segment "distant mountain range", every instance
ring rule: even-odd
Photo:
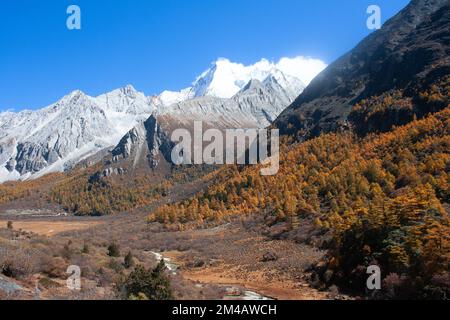
[[[266,59],[250,66],[233,63],[225,59],[220,59],[195,80],[192,87],[176,92],[165,91],[158,96],[147,96],[137,91],[130,85],[96,97],[89,96],[78,90],[71,93],[52,105],[36,111],[8,112],[0,113],[0,182],[39,177],[48,173],[68,170],[80,162],[107,150],[117,149],[117,145],[135,132],[142,132],[151,117],[166,129],[189,125],[195,120],[201,120],[211,127],[226,128],[266,127],[305,89],[305,84],[298,78],[284,73]]]

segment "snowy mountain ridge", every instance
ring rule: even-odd
[[[262,82],[272,76],[280,80],[280,84],[285,87],[289,87],[296,91],[304,89],[307,84],[298,77],[297,71],[283,71],[274,63],[264,59],[252,65],[246,66],[239,63],[234,63],[225,58],[221,58],[214,62],[211,67],[196,78],[191,87],[186,88],[178,92],[172,91],[164,91],[158,96],[164,105],[169,105],[200,97],[212,97],[229,99],[238,93],[251,80],[258,80]],[[297,91],[296,96],[299,96]]]
[[[78,90],[71,93],[49,107],[35,111],[24,111],[17,113],[0,113],[0,181],[12,180],[28,178],[32,174],[39,176],[46,173],[66,170],[71,166],[103,149],[114,145],[129,130],[139,121],[148,118],[154,110],[148,98],[134,90],[131,86],[94,98],[89,96]]]
[[[38,177],[48,173],[66,171],[81,161],[103,150],[115,147],[128,132],[153,115],[183,123],[192,120],[206,120],[212,125],[242,127],[263,127],[269,125],[303,90],[305,85],[299,78],[285,73],[278,69],[274,63],[263,60],[251,66],[233,63],[226,59],[218,59],[212,67],[197,77],[192,86],[179,92],[166,91],[157,96],[147,96],[130,85],[96,97],[89,96],[79,90],[74,91],[50,106],[35,111],[7,112],[0,113],[0,182]]]

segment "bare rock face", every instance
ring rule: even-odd
[[[144,124],[148,133],[147,140],[149,152],[147,159],[151,168],[155,168],[159,162],[158,157],[159,152],[167,162],[171,162],[171,152],[174,144],[169,137],[169,133],[164,131],[158,123],[156,118],[152,115]]]
[[[145,127],[143,123],[139,124],[128,132],[121,140],[117,146],[113,149],[112,154],[113,158],[113,162],[118,162],[120,156],[124,159],[128,159],[131,155],[134,146],[139,146],[146,142],[146,136]]]
[[[6,164],[5,168],[10,172],[14,171],[16,167],[16,161],[14,159],[10,159]]]
[[[91,183],[91,184],[99,181],[104,178],[107,178],[115,175],[117,176],[121,176],[127,174],[127,169],[121,168],[115,168],[109,167],[111,168],[104,169],[103,171],[99,172],[96,173],[89,178],[89,183]]]
[[[450,74],[450,3],[446,0],[413,0],[408,6],[384,25],[381,30],[376,31],[366,38],[354,49],[332,64],[316,77],[298,98],[279,116],[274,125],[279,128],[283,134],[300,134],[304,137],[316,136],[322,132],[333,131],[347,125],[347,119],[354,104],[366,98],[394,89],[402,90],[406,95],[412,95],[417,91],[444,76]]]
[[[129,131],[103,160],[104,168],[100,171],[91,176],[90,181],[92,183],[108,177],[121,176],[136,172],[142,170],[146,171],[155,169],[159,165],[162,160],[171,164],[171,151],[174,145],[170,140],[167,133],[161,127],[155,116],[150,116],[148,119],[139,123]]]
[[[19,144],[18,149],[18,154],[15,161],[16,165],[15,168],[19,173],[24,174],[27,172],[38,172],[48,165],[47,159],[49,158],[49,150],[42,146],[36,144],[30,143],[26,143],[24,144]],[[14,163],[11,160],[10,163]]]

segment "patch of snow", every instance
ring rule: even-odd
[[[12,181],[19,180],[21,176],[20,176],[19,172],[15,171],[10,172],[4,167],[0,167],[0,183],[3,183],[8,181]]]

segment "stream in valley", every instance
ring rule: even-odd
[[[267,297],[255,292],[245,289],[243,290],[234,286],[228,286],[224,285],[226,292],[225,296],[222,298],[225,300],[246,300],[250,301],[267,300],[272,300],[271,298]],[[167,269],[175,276],[179,267],[177,264],[173,263],[171,259],[167,257],[165,257],[160,253],[151,251],[155,258],[158,262],[164,260]]]

